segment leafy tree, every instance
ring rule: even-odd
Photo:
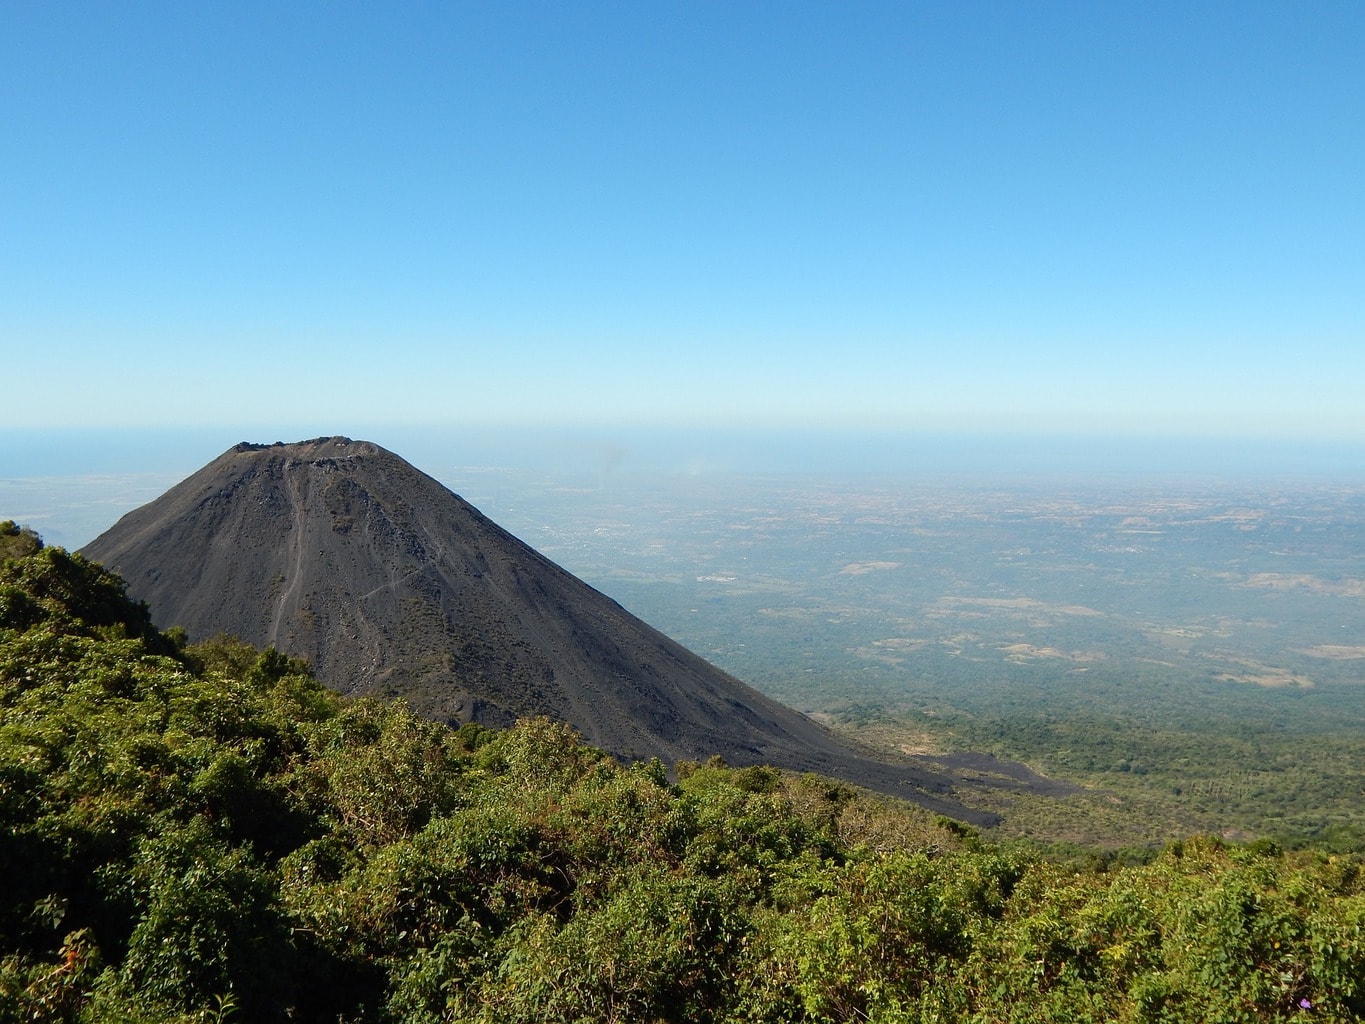
[[[0,560],[12,558],[25,558],[37,553],[44,546],[38,534],[28,527],[21,527],[12,520],[0,521]]]

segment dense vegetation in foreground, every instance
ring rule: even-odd
[[[1359,1020],[1365,1013],[1365,874],[1358,858],[1187,839],[1142,866],[1084,871],[1006,853],[951,823],[859,795],[832,781],[716,765],[679,765],[674,782],[657,762],[624,767],[581,745],[568,729],[540,719],[497,734],[471,727],[455,732],[414,717],[403,705],[341,700],[322,689],[297,662],[225,639],[190,648],[155,630],[115,577],[8,524],[0,527],[0,1021],[752,1021]]]

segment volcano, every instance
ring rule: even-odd
[[[286,444],[238,444],[157,499],[125,516],[81,552],[126,578],[130,595],[147,603],[158,626],[182,626],[194,641],[224,632],[307,660],[324,683],[342,694],[405,698],[415,710],[438,721],[506,726],[522,716],[544,715],[568,722],[591,744],[625,759],[657,757],[668,763],[719,755],[734,766],[762,764],[829,775],[906,798],[964,820],[984,820],[951,796],[958,774],[950,763],[920,759],[893,764],[862,755],[802,714],[768,698],[681,646],[502,529],[449,489],[379,445],[340,436]],[[988,773],[1005,784],[1032,787],[1040,780],[1021,767],[995,762]]]

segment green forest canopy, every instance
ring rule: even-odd
[[[962,826],[822,778],[716,764],[620,764],[585,746],[567,727],[540,718],[501,732],[446,728],[414,717],[401,702],[346,701],[327,692],[298,661],[224,637],[194,647],[157,629],[115,576],[6,522],[0,535],[0,1021],[1007,1021],[1360,1020],[1365,1013],[1365,878],[1360,857],[1188,838],[1139,866],[1054,864],[992,845]]]

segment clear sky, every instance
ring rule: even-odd
[[[256,440],[283,421],[361,436],[356,424],[700,424],[1365,440],[1365,4],[1321,2],[563,3],[61,3],[8,0],[0,10],[0,340],[6,374],[0,428],[229,426]]]

